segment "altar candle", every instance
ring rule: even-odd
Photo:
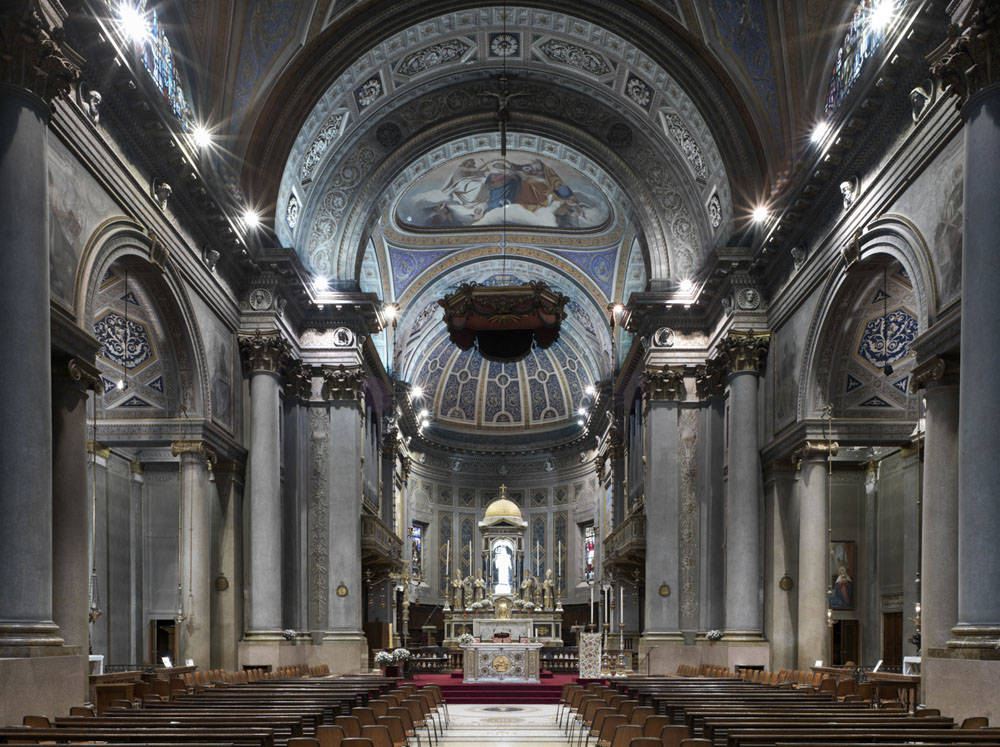
[[[536,576],[540,575],[540,543],[536,542],[536,557],[535,574]]]
[[[624,623],[624,587],[622,584],[620,587],[620,629]]]
[[[446,577],[450,577],[450,538],[446,542]]]
[[[473,572],[473,544],[470,539],[469,546],[469,552],[470,572],[470,576]]]
[[[593,583],[590,586],[590,625],[593,626],[594,624],[594,592]]]
[[[557,575],[561,580],[562,572],[562,567],[561,563],[562,553],[562,541],[560,540],[558,544],[557,561]]]

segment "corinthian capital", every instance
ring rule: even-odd
[[[720,353],[724,366],[729,374],[744,371],[754,371],[758,373],[762,370],[769,346],[770,338],[770,333],[764,333],[748,330],[744,332],[733,332],[720,344]]]
[[[240,335],[239,340],[240,349],[251,371],[265,371],[275,373],[279,371],[282,365],[288,357],[288,345],[278,333],[263,334],[258,330],[254,335]]]
[[[643,386],[647,400],[670,400],[674,401],[683,399],[685,392],[684,374],[682,370],[664,366],[660,368],[647,368],[643,374]]]
[[[998,66],[1000,62],[1000,44],[997,37],[1000,32],[1000,0],[962,0],[955,4],[948,39],[928,56],[931,73],[940,79],[947,93],[953,93],[959,97],[959,106],[963,105],[971,96],[987,86],[998,81]]]
[[[0,45],[0,82],[30,91],[49,103],[58,96],[67,94],[79,75],[79,68],[71,61],[62,45],[58,14],[53,11],[46,13],[38,0],[13,0],[0,5]]]
[[[343,365],[338,365],[334,367],[324,367],[323,372],[323,398],[330,400],[359,400],[363,389],[365,377],[361,367],[347,367]]]

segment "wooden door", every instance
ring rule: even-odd
[[[895,667],[895,671],[900,671],[902,664],[902,644],[903,640],[902,629],[902,612],[888,612],[882,614],[882,625],[883,629],[882,640],[882,652],[883,668]]]
[[[850,662],[859,663],[859,624],[857,620],[836,620],[831,628],[831,666],[842,666]]]

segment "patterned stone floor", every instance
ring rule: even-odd
[[[566,747],[569,743],[556,721],[556,705],[536,705],[456,704],[450,706],[451,722],[441,741],[442,747],[506,747],[516,745],[531,745],[535,747]]]

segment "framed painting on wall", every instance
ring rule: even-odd
[[[855,610],[856,586],[856,550],[854,541],[832,541],[830,545],[830,554],[831,594],[829,600],[830,608],[834,610]]]

